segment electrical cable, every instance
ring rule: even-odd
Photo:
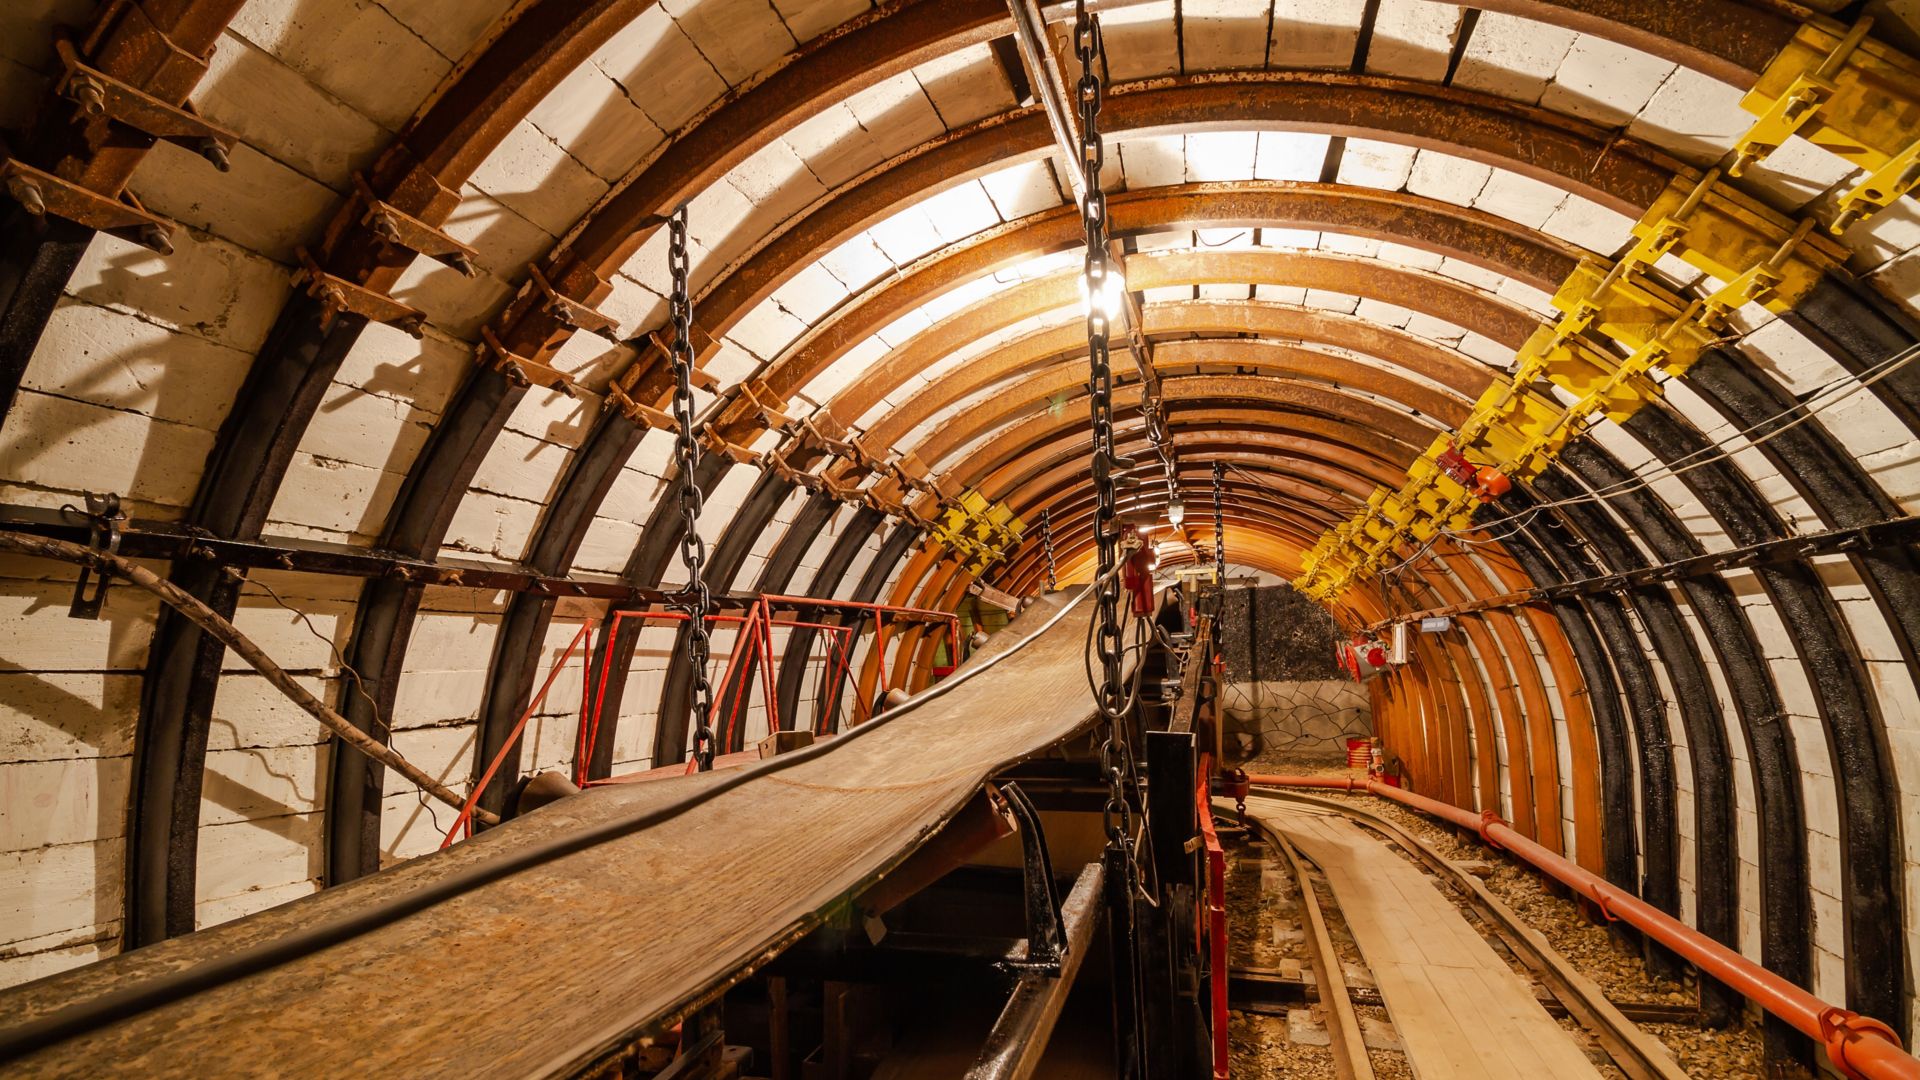
[[[64,1040],[341,944],[488,884],[625,837],[676,818],[709,801],[764,776],[782,772],[835,751],[959,687],[1032,644],[1068,616],[1092,592],[1090,587],[1072,598],[1038,628],[998,654],[833,739],[749,765],[688,796],[461,869],[411,891],[384,898],[330,920],[301,926],[282,936],[57,1009],[42,1016],[0,1030],[0,1062],[10,1062]]]

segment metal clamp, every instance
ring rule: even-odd
[[[165,256],[173,253],[171,237],[175,223],[146,211],[130,191],[117,198],[106,196],[15,159],[0,160],[0,179],[7,193],[34,217],[54,216],[127,240]]]
[[[358,198],[365,207],[360,219],[384,244],[400,247],[419,255],[434,259],[470,278],[478,276],[475,250],[453,238],[442,230],[434,227],[381,200],[362,175],[355,173],[354,181]]]
[[[117,555],[122,539],[122,530],[127,521],[118,494],[86,492],[85,497],[87,508],[83,515],[89,520],[89,548]],[[69,618],[92,620],[99,619],[112,577],[102,569],[90,595],[88,589],[95,568],[83,563],[80,567],[69,611]],[[68,506],[66,512],[83,513]]]
[[[394,326],[418,340],[423,339],[426,318],[423,312],[400,302],[384,294],[327,272],[319,266],[305,247],[297,250],[300,267],[293,275],[293,281],[323,306],[322,329],[328,328],[341,312],[352,312],[370,320]]]
[[[157,139],[173,142],[200,156],[222,172],[230,171],[230,150],[239,138],[233,133],[202,118],[187,105],[173,105],[89,66],[70,37],[63,33],[55,38],[55,48],[65,70],[55,90],[75,103],[84,119],[108,119]]]
[[[511,352],[499,340],[491,328],[482,328],[482,350],[494,355],[493,366],[518,385],[536,385],[562,394],[571,399],[578,397],[570,378],[563,373],[549,366]]]

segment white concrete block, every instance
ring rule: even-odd
[[[1640,111],[1675,68],[1673,64],[1633,48],[1583,33],[1578,36],[1555,74],[1554,83],[1543,92],[1538,102],[1545,107],[1605,124],[1623,124]]]
[[[1409,192],[1468,207],[1489,182],[1493,171],[1490,167],[1450,155],[1423,150],[1418,153],[1405,187]]]
[[[1180,135],[1168,136],[1149,136],[1120,141],[1116,146],[1123,170],[1127,188],[1132,190],[1175,185],[1184,182],[1186,173],[1184,142]]]
[[[251,354],[189,334],[182,334],[122,312],[68,299],[56,307],[21,384],[30,389],[211,431],[218,429],[251,364]]]
[[[203,825],[199,832],[196,889],[196,905],[253,893],[267,893],[257,898],[261,908],[283,899],[267,891],[295,883],[317,880],[323,867],[322,814],[312,813],[225,824]],[[253,910],[250,905],[242,904],[221,913],[226,918]]]
[[[220,174],[204,159],[170,142],[157,142],[136,170],[129,187],[149,210],[193,228],[201,229],[283,264],[296,263],[296,249],[318,237],[340,200],[334,190],[262,153],[244,141],[235,144],[230,153],[230,170]]]
[[[1263,131],[1258,134],[1258,150],[1252,174],[1255,179],[1311,182],[1319,180],[1324,167],[1331,138],[1323,134]],[[1192,140],[1196,136],[1189,136],[1189,171],[1192,169]]]
[[[1368,187],[1391,191],[1400,189],[1405,185],[1411,172],[1416,154],[1414,147],[1368,139],[1349,138],[1345,144],[1337,178],[1340,184]],[[1318,180],[1317,174],[1302,179]]]
[[[982,177],[980,181],[1003,221],[1010,221],[1059,206],[1066,197],[1057,183],[1051,167],[1043,160],[1016,165]]]
[[[539,516],[540,504],[520,499],[503,497],[480,491],[469,491],[462,500],[450,525],[444,546],[451,550],[462,551],[514,561],[523,553]]]
[[[1448,67],[1454,39],[1461,19],[1461,7],[1427,0],[1382,0],[1378,9],[1365,70],[1372,74],[1394,75],[1421,80],[1438,81],[1444,78]]]
[[[423,38],[450,60],[458,60],[480,41],[498,17],[507,13],[512,6],[512,0],[380,0],[381,6]]]
[[[668,133],[677,132],[726,90],[726,84],[663,7],[650,4],[594,54],[593,61],[625,88],[630,99],[642,108],[657,128]]]
[[[229,33],[211,55],[208,70],[192,98],[195,108],[213,122],[231,129],[265,153],[337,191],[349,190],[351,172],[366,169],[391,137],[388,131],[359,111],[337,99],[246,40]]]
[[[77,844],[124,835],[126,801],[130,790],[131,758],[114,757],[9,764],[0,767],[0,793],[8,812],[0,817],[0,851],[12,852],[55,845]]]
[[[377,535],[404,481],[404,473],[381,470],[297,451],[270,509],[270,521],[276,524],[289,524],[340,534],[340,538],[370,540]]]
[[[119,838],[88,843],[71,844],[0,853],[0,938],[23,941],[118,921],[122,895],[124,843]]]
[[[296,4],[243,5],[230,24],[230,32],[266,51],[331,95],[389,130],[398,131],[452,67],[448,59],[379,4],[366,0],[338,0],[322,9]]]
[[[1705,167],[1717,162],[1750,127],[1755,118],[1739,106],[1743,91],[1685,67],[1675,68],[1628,126],[1628,134],[1657,145],[1698,166]]]
[[[113,491],[136,500],[171,507],[185,507],[192,498],[204,463],[213,446],[213,431],[149,419],[141,415],[23,390],[16,399],[11,421],[0,434],[0,478],[38,488],[64,492]]]
[[[797,44],[772,6],[764,0],[663,0],[662,4],[697,50],[730,85],[738,84],[770,68]]]
[[[1272,9],[1269,55],[1273,66],[1286,68],[1345,69],[1352,64],[1365,0],[1275,0]]]
[[[837,103],[798,124],[784,137],[784,141],[808,166],[821,183],[831,188],[844,184],[883,161],[886,155],[846,103]]]
[[[968,182],[927,196],[920,203],[937,234],[948,243],[955,243],[1000,223],[999,212],[984,186],[977,182]]]
[[[946,129],[932,103],[911,72],[904,72],[848,97],[845,104],[885,157],[891,157],[944,134]]]
[[[175,253],[169,258],[103,234],[96,235],[70,281],[68,294],[97,305],[127,311],[139,317],[252,354],[264,340],[291,287],[284,268],[209,235],[182,230],[174,233]]]
[[[0,761],[15,762],[117,757],[130,754],[139,706],[141,676],[137,673],[0,671]],[[8,662],[19,662],[9,651]]]
[[[1271,4],[1270,0],[1187,0],[1182,6],[1181,32],[1185,67],[1188,72],[1262,68],[1266,63],[1267,35]]]
[[[208,753],[201,811],[202,825],[238,823],[297,814],[308,814],[323,810],[330,747],[318,746],[256,748],[215,751]]]
[[[1102,13],[1102,29],[1107,48],[1111,78],[1118,82],[1159,77],[1181,71],[1178,39],[1174,31],[1173,3],[1161,0],[1157,2]],[[1056,56],[1070,57],[1074,55],[1070,39],[1071,24],[1056,24],[1050,28],[1055,37]]]
[[[1565,201],[1566,193],[1559,188],[1506,170],[1494,170],[1472,204],[1477,208],[1509,219],[1532,228],[1540,228]]]
[[[793,35],[800,41],[807,41],[870,8],[871,4],[864,0],[774,0],[774,6]]]
[[[563,234],[607,191],[610,186],[529,121],[521,121],[509,133],[471,176],[471,184],[554,236]]]
[[[392,293],[395,298],[422,311],[432,325],[446,334],[468,340],[478,340],[480,328],[511,300],[514,290],[499,279],[484,273],[475,278],[467,278],[457,271],[432,260],[416,259],[397,281]]]
[[[1609,256],[1632,239],[1631,230],[1634,220],[1621,213],[1602,206],[1577,194],[1569,194],[1542,226],[1544,232],[1597,253]]]
[[[978,43],[926,61],[915,68],[914,74],[945,127],[952,130],[1015,107],[1012,90],[987,45]]]
[[[1574,42],[1576,32],[1500,12],[1484,11],[1477,20],[1452,84],[1530,103],[1537,102]]]

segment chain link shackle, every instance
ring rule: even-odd
[[[1224,590],[1226,584],[1225,569],[1224,527],[1222,498],[1225,463],[1221,461],[1215,461],[1213,465],[1212,488],[1214,535],[1214,556],[1216,571],[1216,584]]]
[[[694,726],[691,754],[700,772],[711,769],[715,751],[711,714],[712,687],[709,679],[710,637],[707,619],[712,610],[712,599],[703,575],[708,552],[697,528],[704,500],[694,475],[702,453],[695,432],[695,420],[691,378],[693,364],[692,319],[687,242],[687,210],[683,204],[669,218],[670,317],[673,331],[671,360],[674,378],[672,413],[676,427],[674,456],[678,471],[677,496],[681,518],[680,555],[686,574],[686,584],[676,608],[688,614],[686,660],[690,667],[689,707]]]

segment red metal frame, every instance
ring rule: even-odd
[[[776,669],[771,633],[774,627],[814,629],[836,636],[832,642],[845,647],[829,651],[825,662],[834,665],[833,677],[843,678],[866,617],[872,617],[883,685],[887,631],[890,617],[905,617],[917,622],[942,622],[948,635],[950,656],[958,655],[958,614],[913,607],[780,594],[765,594],[756,598],[743,614],[709,615],[708,622],[740,624],[726,670],[717,684],[723,701],[729,688],[748,677],[741,660],[751,652],[757,655],[770,730],[779,726]],[[582,736],[576,757],[576,784],[583,787],[614,781],[589,781],[585,774],[593,756],[604,708],[607,678],[612,669],[612,648],[624,620],[685,622],[687,613],[667,610],[625,610],[611,612],[598,686],[594,687],[591,714],[583,710]],[[775,617],[775,607],[820,608],[861,613],[862,618],[843,623]],[[745,685],[739,685],[730,714],[717,724],[722,745],[730,745],[749,695]],[[865,702],[855,702],[855,716],[865,718]],[[824,736],[825,717],[814,734]]]
[[[455,821],[442,840],[439,848],[444,849],[452,843],[456,835],[463,832],[470,837],[472,833],[471,820],[474,809],[506,758],[517,744],[533,715],[538,711],[559,675],[581,643],[598,624],[598,620],[587,619],[582,625],[561,656],[551,667],[546,679],[494,757],[468,797]],[[589,664],[583,668],[583,685],[591,680]],[[590,650],[582,650],[583,660],[590,660]]]
[[[1205,887],[1198,901],[1201,908],[1195,923],[1198,943],[1210,957],[1211,1028],[1213,1039],[1213,1080],[1228,1080],[1230,1058],[1228,1003],[1228,977],[1229,971],[1226,896],[1226,860],[1213,819],[1211,788],[1212,754],[1203,753],[1199,762],[1196,798],[1205,858]]]

